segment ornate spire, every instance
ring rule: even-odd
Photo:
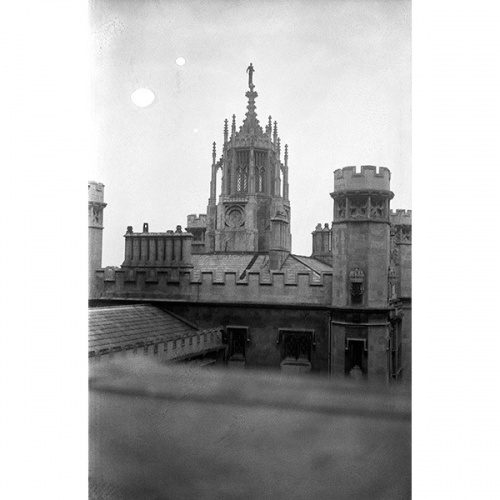
[[[286,168],[288,165],[288,144],[285,144],[284,160],[284,164]]]
[[[274,121],[273,142],[275,143],[277,142],[278,134],[278,130],[277,123],[278,122]]]
[[[216,162],[216,142],[213,142],[213,148],[212,152],[213,164],[217,163]]]
[[[232,116],[232,126],[231,133],[233,136],[236,132],[236,116],[234,113]]]
[[[249,86],[250,90],[245,94],[248,99],[247,112],[241,128],[240,132],[246,133],[252,135],[256,135],[263,134],[256,112],[255,100],[258,94],[255,90],[254,92],[253,75],[254,69],[251,63],[247,70],[248,75],[249,73]]]
[[[228,138],[228,121],[226,118],[224,121],[224,143],[227,142]]]

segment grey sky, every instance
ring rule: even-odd
[[[97,161],[88,178],[105,183],[105,224],[103,265],[120,265],[123,260],[123,234],[129,224],[139,231],[145,221],[153,232],[185,226],[188,213],[205,213],[209,192],[212,141],[217,142],[217,157],[221,152],[223,121],[235,114],[238,128],[246,113],[247,66],[253,62],[258,117],[264,126],[270,114],[277,121],[282,144],[289,144],[290,198],[292,206],[292,252],[304,255],[311,254],[311,233],[318,222],[332,222],[333,170],[346,166],[368,164],[388,167],[392,172],[393,208],[411,208],[411,2],[390,0],[284,1],[192,1],[93,0],[92,5],[92,27],[94,46],[93,89],[97,144]],[[138,87],[152,88],[157,98],[149,108],[140,109],[131,102],[130,94]],[[181,55],[187,62],[179,67],[175,61]]]

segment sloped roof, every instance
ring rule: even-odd
[[[265,268],[268,258],[268,254],[224,254],[196,254],[192,255],[192,263],[195,269],[204,271],[227,272],[236,272],[240,276],[245,271],[259,271]]]
[[[192,262],[195,269],[204,271],[227,272],[236,272],[240,277],[244,272],[253,271],[269,271],[269,258],[268,254],[229,254],[221,253],[219,254],[197,254],[192,256]],[[330,266],[311,257],[307,257],[290,254],[285,261],[280,271],[311,271],[317,274],[333,270]]]
[[[332,271],[332,267],[312,257],[308,257],[296,255],[292,255],[290,256],[312,270],[316,272],[323,272]]]
[[[110,349],[120,346],[132,345],[142,342],[168,340],[195,333],[197,329],[184,322],[177,317],[155,307],[147,305],[128,305],[124,306],[90,308],[88,314],[89,328],[89,352],[104,349]]]

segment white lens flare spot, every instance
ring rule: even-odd
[[[180,66],[183,66],[185,63],[186,62],[184,58],[182,57],[178,57],[176,60],[176,64]]]
[[[193,130],[194,133],[198,133],[199,131],[200,130],[196,128],[194,129]]]
[[[155,99],[155,95],[150,89],[146,88],[140,88],[131,93],[131,98],[132,102],[138,107],[145,108],[151,105]]]

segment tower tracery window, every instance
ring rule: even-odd
[[[237,155],[236,184],[236,192],[248,192],[249,162],[249,151],[238,151]]]
[[[243,168],[239,167],[237,169],[237,183],[236,187],[238,192],[241,191],[242,185],[242,169]]]
[[[267,153],[263,151],[255,151],[255,170],[254,174],[255,180],[255,192],[265,192],[265,168],[267,156]]]
[[[256,192],[264,192],[264,187],[265,169],[264,167],[258,168],[260,167],[255,167],[255,176]]]
[[[238,167],[237,172],[237,191],[240,192],[247,192],[248,188],[248,167]]]

